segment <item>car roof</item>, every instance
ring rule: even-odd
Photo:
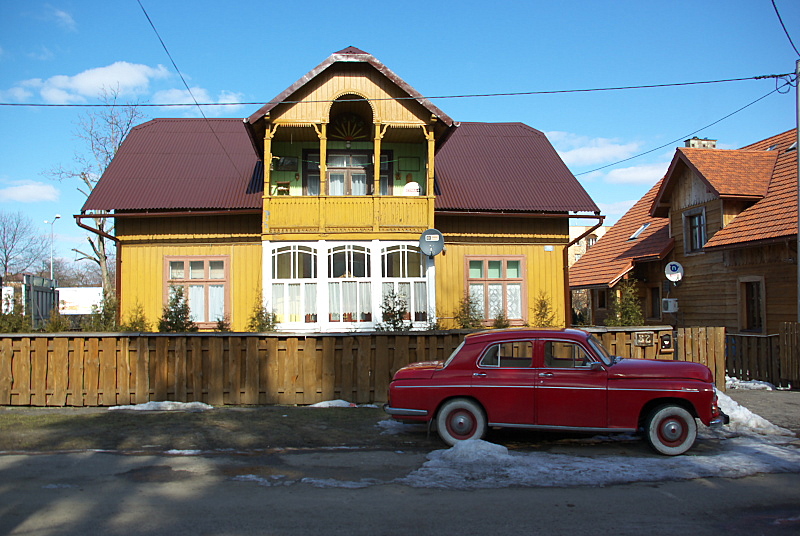
[[[581,339],[585,339],[589,336],[588,332],[579,329],[549,328],[509,328],[503,329],[489,330],[471,333],[466,336],[466,342],[471,344],[482,343],[484,344],[500,340],[505,340],[543,338],[560,338],[572,340]]]

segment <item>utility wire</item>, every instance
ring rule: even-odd
[[[202,108],[193,94],[181,71],[180,70],[146,10],[142,4],[141,0],[136,0],[142,10],[147,20],[157,37],[169,59],[199,111],[204,120],[219,144],[222,150],[239,176],[243,176],[243,174],[238,168],[217,134],[214,130],[208,119],[204,113]]]
[[[777,6],[774,0],[772,0],[772,3],[774,10],[790,44],[794,50],[797,55],[800,56],[800,52],[794,43],[784,23]]]
[[[780,86],[766,94],[719,119],[692,132],[659,146],[649,150],[621,160],[584,172],[573,174],[577,176],[588,174],[632,160],[659,150],[685,140],[694,135],[710,127],[715,125],[755,104],[773,94],[779,91],[785,87],[791,85],[791,81],[787,81],[784,85]]]
[[[777,79],[794,75],[794,73],[784,73],[714,80],[657,84],[591,88],[494,93],[429,96],[390,97],[374,99],[360,98],[348,100],[352,101],[369,101],[374,102],[386,100],[414,100],[425,99],[429,100],[444,99],[477,98],[541,95],[598,92],[676,87],[769,79]],[[194,98],[181,74],[183,82],[197,107],[212,106],[262,106],[266,104],[295,104],[329,102],[313,100],[297,101],[287,100],[281,101],[253,102],[198,103]],[[73,103],[63,104],[0,103],[0,106],[33,107],[104,107],[110,105],[104,104],[79,104]],[[136,106],[145,107],[184,107],[192,105],[185,103],[165,103],[161,104],[143,103]]]

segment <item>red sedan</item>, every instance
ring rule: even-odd
[[[459,441],[484,437],[488,427],[500,427],[604,433],[613,432],[641,432],[656,451],[666,455],[680,455],[693,446],[697,433],[696,418],[708,426],[728,423],[728,418],[718,409],[712,374],[707,366],[695,363],[617,358],[611,356],[594,336],[582,330],[511,329],[471,333],[447,360],[412,364],[397,371],[390,385],[386,412],[398,420],[433,423],[443,440],[451,445]]]

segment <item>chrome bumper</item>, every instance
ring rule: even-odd
[[[724,425],[730,424],[730,417],[726,414],[720,411],[720,415],[716,418],[712,419],[709,426],[712,427],[718,427]]]

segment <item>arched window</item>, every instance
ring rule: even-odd
[[[303,322],[310,323],[317,322],[317,262],[316,251],[313,247],[299,245],[277,247],[272,253],[272,310],[276,314],[278,322]]]
[[[372,304],[371,283],[368,279],[371,275],[369,250],[365,246],[349,245],[332,247],[328,256],[328,277],[338,281],[329,281],[329,321],[334,322],[372,322]]]
[[[425,257],[417,247],[405,245],[396,245],[382,249],[381,261],[383,282],[382,287],[382,295],[384,299],[393,292],[405,302],[408,310],[406,320],[428,321],[428,314],[427,285],[425,279]]]

